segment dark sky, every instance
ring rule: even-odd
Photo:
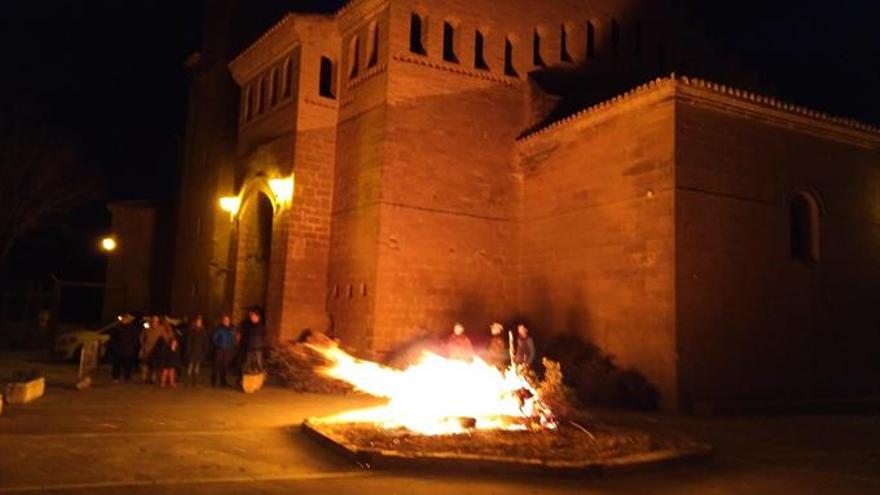
[[[22,116],[62,129],[80,148],[83,160],[103,171],[108,185],[104,199],[150,199],[171,203],[176,194],[178,148],[185,118],[187,86],[183,60],[198,47],[203,2],[195,0],[34,0],[5,3],[0,21],[0,51],[3,74],[0,78],[0,113]],[[694,16],[723,52],[740,57],[783,97],[799,103],[872,122],[880,122],[880,99],[874,95],[880,81],[880,37],[875,26],[880,18],[880,2],[850,0],[833,3],[819,0],[714,2],[692,0]],[[102,260],[94,248],[94,238],[107,228],[109,219],[100,200],[77,210],[66,223],[21,244],[14,269],[6,268],[5,279],[39,279],[51,271],[70,278],[102,279]],[[285,2],[300,10],[333,8],[340,0]],[[270,0],[248,0],[253,5]]]

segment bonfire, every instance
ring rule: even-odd
[[[320,420],[326,423],[371,423],[387,428],[402,428],[424,435],[447,435],[476,430],[554,430],[557,426],[553,413],[542,400],[538,392],[515,366],[501,370],[477,357],[470,360],[450,359],[425,350],[416,363],[403,369],[396,369],[353,357],[332,343],[309,344],[310,348],[325,358],[329,364],[317,371],[327,376],[349,383],[359,391],[388,400],[387,404],[378,407],[349,411]]]

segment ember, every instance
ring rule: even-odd
[[[539,394],[514,367],[502,371],[476,357],[469,361],[446,358],[430,352],[423,352],[417,363],[402,370],[394,369],[372,362],[355,358],[334,345],[319,345],[309,344],[310,348],[324,356],[331,364],[319,370],[326,375],[349,383],[359,390],[372,395],[389,399],[388,404],[379,407],[346,412],[329,418],[322,418],[321,422],[367,422],[380,425],[385,428],[404,428],[426,435],[438,435],[459,433],[473,429],[494,430],[556,429],[556,424],[551,411],[541,400]]]

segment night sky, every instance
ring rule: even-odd
[[[10,263],[0,270],[0,286],[21,285],[27,280],[42,280],[51,272],[65,278],[101,281],[104,262],[95,245],[96,237],[110,226],[104,205],[107,200],[147,199],[171,206],[175,198],[179,150],[185,117],[187,88],[184,60],[198,48],[202,11],[202,2],[182,0],[58,0],[6,3],[0,23],[3,74],[0,84],[0,118],[25,120],[50,126],[76,145],[83,164],[99,169],[106,185],[101,197],[21,242]],[[880,122],[880,100],[875,93],[880,84],[880,36],[875,25],[880,16],[880,1],[765,1],[743,0],[736,2],[693,1],[693,20],[701,25],[721,51],[761,74],[761,81],[782,98],[811,107],[876,123]],[[342,1],[286,2],[300,10],[331,9]]]

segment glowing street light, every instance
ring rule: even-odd
[[[288,205],[292,201],[294,189],[294,180],[292,175],[285,178],[275,178],[268,181],[269,186],[277,202],[282,205]]]
[[[233,220],[235,216],[239,210],[240,204],[240,198],[237,196],[227,196],[219,198],[219,205],[222,210],[230,214],[230,220]]]
[[[109,253],[115,251],[117,247],[117,242],[113,236],[105,236],[100,241],[100,246],[102,250]]]

